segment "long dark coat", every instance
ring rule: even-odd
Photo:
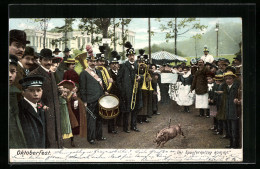
[[[54,75],[52,72],[50,76],[40,65],[38,68],[28,74],[31,75],[41,75],[45,77],[45,80],[42,87],[43,90],[42,101],[45,105],[49,107],[49,109],[45,112],[46,126],[47,126],[46,131],[47,147],[50,148],[60,148],[62,143],[61,124],[60,110],[59,107],[58,90]]]
[[[229,120],[236,120],[238,119],[237,108],[236,104],[234,103],[234,99],[236,98],[239,86],[239,83],[234,82],[231,88],[229,89],[227,85],[224,89],[224,93],[222,94],[226,95],[226,108],[225,106],[226,114],[226,119]]]
[[[36,113],[36,111],[34,109],[26,100],[23,99],[18,103],[19,107],[19,115],[24,133],[27,145],[27,148],[46,148],[45,121],[45,113],[43,109],[44,108],[38,108]]]
[[[26,143],[23,131],[20,120],[19,115],[19,111],[17,99],[17,94],[22,92],[19,89],[12,85],[11,85],[9,89],[9,148],[26,148]]]
[[[133,70],[129,61],[126,61],[121,67],[118,73],[117,81],[117,85],[119,88],[121,94],[121,98],[120,100],[121,102],[120,107],[121,105],[121,110],[123,113],[126,112],[131,112],[131,103],[133,91],[133,87],[135,78],[136,73],[137,75],[138,66],[136,62],[134,64],[134,68]],[[135,109],[138,109],[138,106],[136,101],[136,104]],[[139,86],[140,88],[140,84],[139,82]],[[138,95],[137,98],[138,100]]]
[[[194,77],[193,82],[192,80],[191,90],[194,90],[195,88],[195,93],[199,95],[202,95],[208,92],[208,88],[206,75],[209,70],[205,67],[201,70],[197,70]]]
[[[79,88],[81,99],[84,103],[90,103],[97,102],[99,99],[104,93],[105,90],[106,92],[106,88],[104,84],[105,84],[103,80],[102,75],[100,70],[96,69],[96,74],[102,79],[103,89],[102,87],[96,79],[90,75],[87,71],[83,70],[80,74],[80,84]]]

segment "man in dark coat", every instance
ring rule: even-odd
[[[21,91],[18,88],[13,85],[14,80],[15,82],[16,74],[16,70],[18,59],[15,55],[10,55],[9,60],[9,122],[9,148],[26,148],[26,143],[20,120],[19,115],[18,103],[17,98],[17,94],[19,93],[20,95]]]
[[[154,88],[153,92],[152,101],[152,105],[153,115],[160,115],[160,113],[158,111],[158,100],[157,85],[158,84],[160,79],[159,80],[160,76],[158,69],[157,71],[157,66],[154,64],[152,64],[151,66],[152,86],[153,90]]]
[[[19,115],[24,133],[27,145],[27,148],[46,148],[45,121],[45,113],[42,104],[40,101],[43,93],[42,88],[44,77],[43,77],[39,75],[34,75],[36,76],[28,76],[24,78],[19,81],[23,88],[23,96],[24,96],[19,103]]]
[[[24,31],[13,29],[15,30],[10,30],[9,34],[10,38],[9,49],[9,54],[15,55],[18,59],[19,60],[21,59],[24,54],[26,44],[28,44],[31,42],[26,40],[26,33]]]
[[[204,116],[204,109],[208,109],[209,108],[208,101],[208,91],[207,74],[211,71],[204,66],[204,61],[200,59],[198,62],[198,68],[199,68],[196,72],[191,86],[191,90],[192,92],[195,88],[196,97],[195,108],[196,108],[200,109],[200,113],[199,116]]]
[[[237,109],[236,105],[234,101],[237,95],[238,90],[239,86],[239,83],[234,81],[234,80],[236,76],[233,72],[229,71],[225,73],[224,72],[224,76],[226,84],[224,87],[224,90],[223,95],[227,96],[226,97],[226,101],[225,108],[227,123],[228,131],[230,138],[230,145],[227,146],[227,148],[238,148],[239,144],[238,130],[238,121],[239,117],[237,113]]]
[[[53,58],[52,51],[46,48],[41,50],[40,55],[41,55],[40,62],[41,65],[37,68],[28,74],[31,75],[41,75],[46,78],[45,79],[45,80],[42,87],[43,90],[42,101],[49,109],[45,112],[46,126],[47,126],[46,131],[47,140],[46,147],[49,148],[60,148],[62,147],[61,126],[61,119],[60,114],[58,94],[58,90],[54,75],[50,70],[51,64],[52,66],[52,60]]]
[[[128,57],[128,61],[125,62],[120,68],[117,79],[117,85],[119,88],[121,95],[121,99],[120,97],[121,105],[120,103],[121,109],[122,114],[123,112],[123,129],[126,133],[130,133],[129,128],[128,130],[129,122],[128,124],[129,118],[130,113],[131,115],[131,129],[139,133],[139,129],[137,129],[136,124],[136,120],[137,116],[136,113],[136,109],[138,109],[137,103],[136,101],[136,106],[131,108],[131,104],[132,100],[133,90],[135,79],[136,78],[137,83],[140,79],[140,76],[136,75],[138,74],[138,65],[135,61],[135,52],[130,43],[131,42],[126,42],[125,46],[129,49],[126,50],[127,54],[125,55]],[[126,45],[126,44],[130,44],[131,45]],[[136,95],[138,94],[137,92]]]
[[[106,89],[104,83],[102,76],[101,71],[95,68],[96,64],[96,59],[93,55],[88,57],[88,63],[89,67],[82,71],[80,74],[79,82],[80,86],[80,92],[81,98],[84,103],[85,107],[86,107],[91,111],[87,111],[87,139],[90,144],[95,144],[95,140],[101,141],[106,139],[107,138],[103,137],[102,124],[102,119],[99,113],[98,101],[101,96],[104,95]]]

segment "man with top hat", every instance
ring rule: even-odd
[[[20,80],[19,82],[22,86],[22,93],[23,97],[20,101],[18,105],[19,105],[19,115],[24,133],[27,145],[27,148],[46,148],[46,143],[45,116],[45,112],[48,108],[41,103],[41,99],[43,92],[42,87],[44,79],[44,77],[40,75],[31,75],[33,76],[28,76]]]
[[[105,94],[106,88],[102,76],[101,71],[95,68],[97,60],[95,56],[93,55],[89,55],[88,58],[88,67],[80,73],[80,81],[79,79],[80,88],[79,86],[81,98],[84,103],[85,107],[86,107],[90,110],[87,113],[87,141],[91,144],[95,144],[95,140],[99,141],[106,140],[106,139],[107,138],[103,137],[102,124],[102,119],[99,113],[98,101],[101,96]]]
[[[118,72],[120,56],[117,51],[112,51],[111,54],[112,58],[109,64],[110,68],[108,71],[108,72],[110,76],[113,80],[111,89],[109,93],[112,94],[113,94],[119,98],[120,98],[120,92],[116,82],[118,74]],[[114,119],[112,119],[108,120],[108,133],[118,134],[116,133],[118,133],[116,129],[115,130],[115,125],[119,126],[121,125],[121,121],[122,113],[120,112],[118,116]],[[120,105],[120,102],[119,103]]]
[[[55,48],[54,52],[53,50],[53,54],[55,57],[59,57],[59,53],[62,52],[57,48]]]
[[[230,145],[226,146],[226,148],[238,148],[239,146],[239,132],[238,134],[239,129],[238,126],[239,126],[238,122],[239,116],[237,113],[237,107],[234,101],[237,95],[238,90],[239,86],[239,83],[235,83],[234,79],[235,81],[236,75],[231,71],[227,71],[229,72],[224,73],[225,82],[226,82],[224,87],[222,88],[224,89],[223,94],[225,98],[226,102],[225,107],[226,117],[227,123],[227,127],[230,138]]]
[[[41,50],[40,55],[40,66],[28,74],[31,75],[41,75],[46,78],[45,79],[45,80],[42,87],[43,90],[42,101],[45,105],[49,107],[48,112],[47,110],[45,114],[46,124],[46,134],[47,138],[46,143],[48,148],[61,148],[62,144],[61,130],[60,111],[58,103],[59,103],[58,94],[58,90],[54,75],[50,70],[51,64],[52,66],[52,60],[53,58],[52,51],[46,48]]]
[[[204,46],[204,51],[203,49],[204,54],[205,55],[201,56],[200,60],[201,59],[205,62],[203,63],[207,63],[207,62],[211,64],[213,63],[214,59],[214,57],[213,56],[209,54],[209,50],[208,50],[207,46]]]
[[[24,54],[25,48],[27,46],[25,45],[30,43],[30,41],[27,41],[26,38],[26,33],[24,31],[13,29],[15,30],[10,30],[9,33],[10,40],[9,43],[9,54],[15,55],[19,60],[21,59]]]
[[[139,129],[137,129],[136,125],[136,117],[137,119],[136,110],[137,109],[139,108],[136,106],[135,107],[131,106],[131,102],[134,102],[132,98],[134,85],[135,79],[138,83],[139,82],[141,77],[138,74],[138,65],[135,61],[135,52],[130,42],[126,42],[125,47],[127,48],[126,53],[127,58],[128,56],[128,61],[127,61],[120,67],[117,79],[117,85],[119,88],[121,95],[120,102],[121,100],[121,109],[120,109],[123,115],[123,131],[127,133],[130,133],[129,128],[129,122],[128,124],[130,113],[131,115],[131,130],[138,132],[139,132]],[[140,82],[139,85],[140,87]]]
[[[18,58],[14,55],[10,55],[9,58],[9,119],[8,123],[9,125],[9,148],[26,148],[26,143],[24,135],[19,116],[19,112],[17,95],[21,93],[21,91],[16,87],[13,84],[15,80],[16,76],[16,72],[17,72],[16,68],[18,64]]]

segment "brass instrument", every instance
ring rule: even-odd
[[[108,90],[110,90],[112,86],[112,83],[110,83],[109,84],[108,79],[112,79],[111,78],[107,70],[104,66],[97,66],[97,69],[98,67],[100,71],[101,69],[102,76],[107,89]]]
[[[131,104],[131,110],[134,110],[136,101],[136,98],[138,86],[137,76],[138,78],[139,74],[140,65],[138,67],[138,74],[134,76],[136,77],[135,78],[134,82],[132,95]]]
[[[83,52],[85,53],[82,53],[76,56],[75,59],[76,60],[78,60],[82,66],[84,70],[85,69],[89,66],[88,65],[87,60],[86,59],[88,55],[87,52]]]
[[[154,89],[153,90],[151,82],[150,80],[147,84],[146,79],[147,78],[151,78],[151,76],[148,70],[147,64],[146,66],[145,64],[145,69],[144,78],[142,86],[143,87],[140,89],[145,90],[153,91]]]

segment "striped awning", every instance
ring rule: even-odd
[[[157,60],[170,60],[174,61],[179,60],[177,61],[182,61],[186,62],[188,60],[184,58],[170,53],[165,51],[159,51],[161,52],[157,52],[152,54],[151,53],[152,59]]]

